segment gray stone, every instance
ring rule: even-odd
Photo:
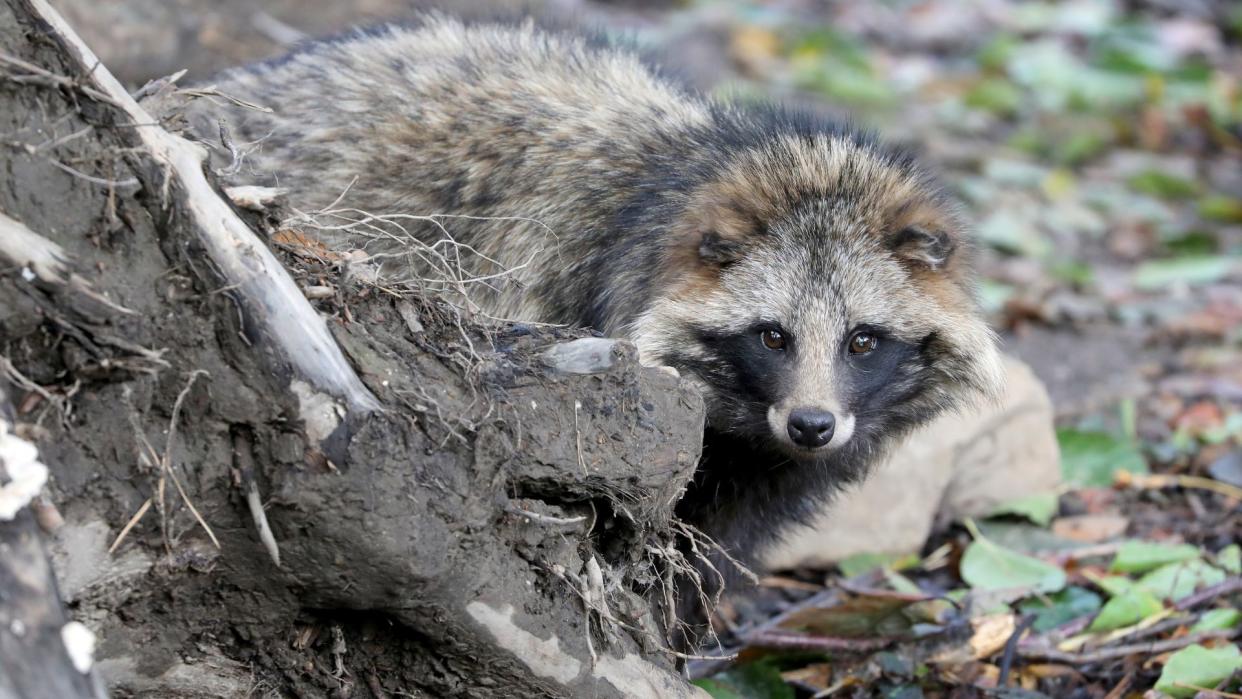
[[[591,337],[574,340],[554,345],[543,352],[543,359],[546,364],[557,371],[574,374],[590,374],[606,372],[614,366],[623,353],[622,345],[623,341],[610,338],[595,338]]]

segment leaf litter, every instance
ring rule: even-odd
[[[911,144],[944,170],[977,223],[982,302],[1012,351],[1041,369],[1056,404],[1064,487],[1004,504],[982,521],[954,523],[913,556],[878,552],[853,556],[831,571],[797,570],[771,577],[753,599],[730,599],[719,611],[724,649],[738,652],[737,663],[691,663],[698,684],[714,697],[1078,697],[1099,699],[1239,696],[1242,585],[1242,281],[1242,15],[1230,2],[960,2],[926,0],[876,3],[693,3],[679,14],[725,16],[736,75],[721,91],[822,101],[874,124],[888,138]]]

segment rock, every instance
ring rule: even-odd
[[[594,374],[608,371],[624,353],[623,341],[609,338],[592,338],[579,339],[554,345],[543,353],[543,361],[552,368],[560,372],[575,374]]]
[[[905,553],[920,550],[936,523],[985,514],[1001,503],[1054,488],[1060,479],[1059,451],[1053,427],[1053,410],[1047,392],[1028,366],[1015,358],[1006,358],[1007,392],[1000,405],[967,414],[948,414],[915,433],[860,488],[840,495],[810,527],[792,531],[781,546],[764,557],[771,568],[822,567],[857,553]]]

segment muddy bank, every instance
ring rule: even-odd
[[[544,327],[476,324],[450,306],[340,278],[340,265],[280,251],[302,285],[334,288],[315,308],[378,408],[361,408],[301,375],[300,362],[272,339],[279,308],[263,307],[216,257],[177,169],[148,152],[134,116],[119,109],[23,1],[0,3],[0,210],[58,250],[54,270],[5,259],[0,282],[0,340],[18,420],[51,469],[50,500],[65,521],[48,539],[69,613],[98,635],[97,667],[116,696],[240,696],[271,693],[299,696],[635,696],[689,696],[664,645],[662,606],[677,558],[668,526],[673,504],[698,459],[702,400],[672,375],[639,367],[632,347]],[[263,216],[251,214],[247,222],[267,235]],[[546,349],[577,340],[558,355]]]

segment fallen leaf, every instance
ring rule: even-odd
[[[1228,609],[1213,609],[1203,614],[1199,620],[1188,630],[1192,633],[1208,631],[1232,629],[1242,624],[1242,611],[1235,608]]]
[[[1227,222],[1242,222],[1242,200],[1223,195],[1209,195],[1199,200],[1199,213],[1205,218],[1212,220]]]
[[[1219,481],[1240,487],[1242,487],[1242,451],[1232,451],[1214,460],[1208,467],[1208,472],[1211,477]]]
[[[784,682],[800,684],[817,692],[827,689],[830,685],[834,674],[832,665],[827,663],[817,663],[780,673]]]
[[[1220,406],[1215,401],[1199,401],[1192,404],[1174,418],[1173,425],[1175,429],[1187,432],[1190,436],[1197,436],[1222,424],[1224,420],[1224,413]]]
[[[1107,601],[1089,627],[1088,631],[1108,631],[1132,625],[1163,610],[1163,605],[1149,590],[1135,585],[1129,590]]]
[[[911,633],[916,624],[937,623],[951,606],[948,602],[921,594],[915,595],[879,590],[845,592],[842,600],[832,605],[810,607],[799,610],[782,621],[779,628],[826,636],[849,638],[873,638],[879,636],[898,636]]]
[[[793,689],[784,682],[778,669],[771,662],[759,661],[733,667],[712,677],[696,680],[693,684],[705,690],[708,694],[716,699],[794,699],[795,695]]]
[[[1064,588],[1067,580],[1064,569],[1036,558],[1005,549],[979,534],[976,528],[974,541],[968,546],[961,559],[959,572],[963,580],[974,589],[993,589],[1026,588],[1045,593],[1055,592]]]
[[[1167,199],[1182,199],[1190,197],[1197,193],[1198,188],[1195,182],[1156,170],[1146,170],[1131,177],[1128,182],[1131,187],[1137,191]]]
[[[1147,473],[1146,461],[1136,445],[1131,441],[1100,432],[1088,432],[1070,429],[1061,429],[1056,432],[1061,451],[1063,480],[1068,484],[1078,487],[1108,487],[1112,485],[1115,472],[1122,470],[1138,473]]]
[[[1220,550],[1216,555],[1216,561],[1219,566],[1231,574],[1236,575],[1242,574],[1242,546],[1236,544],[1232,544]]]
[[[1004,503],[1000,505],[991,512],[988,516],[1016,515],[1024,517],[1032,522],[1041,526],[1047,526],[1058,510],[1058,497],[1055,493],[1050,492],[1046,493],[1038,493]]]
[[[843,576],[850,578],[856,577],[882,567],[900,570],[917,565],[919,559],[917,555],[903,554],[861,553],[847,557],[837,563],[838,568]]]
[[[1187,544],[1172,544],[1138,541],[1126,541],[1119,549],[1110,567],[1110,571],[1125,573],[1143,573],[1171,563],[1177,563],[1196,559],[1201,554],[1195,546]]]
[[[1051,533],[1064,538],[1085,543],[1097,543],[1113,539],[1124,535],[1129,525],[1129,518],[1117,514],[1090,514],[1058,518],[1051,523]]]
[[[1034,614],[1035,618],[1032,624],[1032,629],[1037,632],[1047,631],[1074,619],[1096,613],[1101,609],[1103,603],[1100,596],[1082,587],[1072,586],[1058,593],[1041,598],[1032,598],[1021,603],[1018,608],[1025,614]]]
[[[1159,598],[1176,601],[1193,594],[1196,590],[1223,582],[1226,577],[1225,572],[1208,564],[1201,560],[1196,559],[1188,561],[1168,564],[1148,573],[1138,580],[1137,584],[1148,590]]]
[[[770,29],[747,24],[734,32],[731,38],[729,48],[731,57],[736,61],[746,74],[756,76],[765,74],[777,58],[781,47],[780,38]]]
[[[972,635],[967,645],[949,648],[928,659],[933,663],[960,663],[987,658],[1001,651],[1016,628],[1016,616],[1012,613],[998,613],[971,619]]]
[[[1013,115],[1021,108],[1023,92],[1008,81],[997,78],[988,78],[979,82],[963,96],[963,102],[968,106],[1005,116]]]
[[[1201,255],[1159,260],[1150,260],[1139,265],[1132,277],[1132,281],[1137,288],[1148,291],[1164,290],[1173,284],[1200,285],[1218,281],[1233,272],[1238,265],[1236,261],[1227,257]]]
[[[1209,649],[1195,643],[1173,654],[1165,665],[1154,688],[1176,699],[1192,698],[1196,693],[1195,687],[1212,688],[1242,667],[1242,655],[1236,645],[1227,645]]]

